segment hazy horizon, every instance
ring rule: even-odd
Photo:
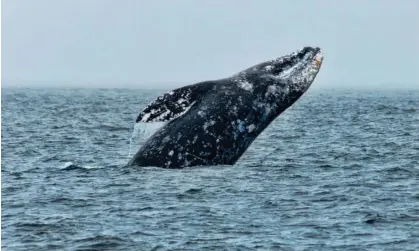
[[[407,0],[400,2],[386,0],[356,1],[333,1],[299,2],[266,0],[262,2],[227,1],[198,2],[190,0],[173,1],[99,0],[84,1],[80,0],[66,1],[43,0],[37,1],[2,1],[2,87],[71,87],[104,88],[120,87],[144,89],[154,88],[161,89],[173,88],[206,80],[223,78],[260,62],[287,54],[307,45],[321,47],[325,58],[322,68],[312,88],[409,89],[419,89],[419,31],[416,26],[419,21],[419,1]]]

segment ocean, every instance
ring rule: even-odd
[[[163,91],[156,90],[120,89],[46,89],[2,88],[1,106],[1,148],[2,250],[265,250],[419,250],[419,91],[311,89],[290,108],[282,114],[262,133],[234,166],[197,167],[176,170],[124,167],[130,158],[130,141],[136,117],[142,108]],[[132,156],[138,148],[138,144],[133,144]]]

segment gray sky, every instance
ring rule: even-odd
[[[217,0],[207,1],[185,0],[30,0],[4,0],[2,4],[2,86],[31,85],[59,85],[107,87],[120,85],[134,87],[175,87],[200,81],[225,77],[257,63],[290,53],[305,45],[318,46],[324,50],[325,60],[314,86],[323,87],[384,87],[395,86],[407,88],[419,88],[419,0],[333,0],[313,1],[275,0]]]

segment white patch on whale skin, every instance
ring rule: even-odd
[[[205,131],[208,132],[206,131],[208,127],[215,124],[216,122],[214,120],[210,120],[210,121],[205,122],[203,126],[204,131]]]
[[[153,112],[155,110],[152,110],[151,113],[146,114],[142,117],[141,122],[143,122],[147,121],[150,116]]]
[[[201,111],[198,111],[198,115],[202,117],[206,116],[205,115],[205,112]]]
[[[178,104],[183,106],[184,107],[185,107],[185,103],[187,103],[187,100],[183,98],[181,98],[175,103],[179,103]]]
[[[298,68],[299,64],[297,64],[285,70],[278,75],[279,78],[281,78],[289,76],[294,72],[294,70]]]
[[[163,144],[168,142],[172,139],[171,138],[170,136],[167,136],[163,138],[162,142]]]
[[[177,114],[173,114],[171,110],[170,110],[165,106],[164,106],[159,109],[153,109],[149,112],[144,114],[143,115],[140,121],[136,123],[143,122],[141,123],[160,122],[168,120],[165,118],[167,115],[171,115],[169,121],[177,118],[183,115],[188,112],[191,107],[197,102],[195,101],[188,104],[186,99],[181,98],[175,103],[177,103],[177,107],[182,107],[183,111]],[[158,117],[151,116],[158,112],[164,110],[164,112],[159,115]],[[150,117],[155,117],[151,120],[149,120]]]
[[[238,83],[238,87],[239,87],[247,91],[248,91],[252,92],[253,90],[253,85],[247,81],[245,80],[240,80]]]
[[[206,131],[206,130],[210,124],[207,122],[205,122],[203,126],[204,131]]]
[[[273,67],[272,65],[269,65],[265,66],[265,68],[266,71],[270,71],[274,68]]]
[[[182,136],[182,134],[180,133],[178,133],[177,140],[179,140]]]
[[[265,111],[264,111],[266,116],[270,114],[272,110],[273,109],[269,106],[266,106],[264,107]]]
[[[247,129],[249,133],[253,131],[255,129],[255,125],[253,124],[252,124],[248,126]]]
[[[172,156],[174,153],[174,151],[172,150],[167,154],[170,156]]]
[[[265,94],[265,98],[266,97],[270,95],[276,96],[279,91],[279,87],[275,85],[269,85]]]

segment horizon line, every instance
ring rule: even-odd
[[[124,89],[147,90],[160,90],[175,89],[189,84],[172,85],[156,86],[144,86],[124,85],[116,86],[118,85],[106,86],[101,86],[71,85],[59,85],[61,86],[53,85],[7,85],[1,84],[1,89],[87,89]],[[376,86],[348,85],[341,86],[331,85],[319,85],[321,86],[313,85],[308,89],[321,90],[374,90],[378,91],[383,90],[403,90],[407,91],[412,90],[419,91],[419,84],[415,86],[414,85],[408,86],[404,85],[388,86]]]

